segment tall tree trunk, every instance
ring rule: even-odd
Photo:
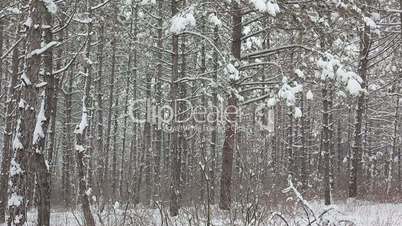
[[[305,105],[309,103],[306,103],[304,94],[302,92],[301,101],[301,107],[302,115],[300,125],[301,123],[301,132],[300,130],[301,136],[301,177],[302,189],[305,191],[308,187],[308,171],[307,169],[309,164],[308,159],[308,150],[306,141],[307,135],[306,130],[308,127],[308,121],[306,118],[306,112],[308,111],[304,111],[307,109]]]
[[[5,127],[4,132],[3,147],[3,151],[1,167],[0,188],[0,223],[5,223],[5,213],[7,208],[8,196],[7,198],[8,183],[10,175],[10,168],[11,158],[13,154],[12,139],[12,131],[15,118],[15,114],[14,111],[16,107],[17,95],[15,88],[17,84],[19,64],[19,55],[20,53],[18,44],[14,49],[12,55],[12,73],[10,77],[9,85],[7,90],[6,105]],[[1,24],[0,29],[2,29]]]
[[[157,35],[157,45],[158,49],[157,54],[156,76],[155,81],[156,82],[155,86],[156,112],[158,112],[162,104],[161,100],[162,96],[162,89],[161,82],[162,72],[163,50],[163,0],[158,0],[158,6]],[[161,157],[160,159],[162,148],[162,130],[161,128],[162,124],[159,118],[156,118],[155,124],[153,129],[154,133],[154,143],[153,147],[154,161],[154,188],[153,195],[154,193],[153,201],[159,201],[160,197],[161,182],[160,179],[160,167]]]
[[[89,115],[90,95],[91,86],[92,78],[92,66],[89,62],[92,60],[90,60],[92,36],[93,24],[91,20],[88,24],[87,33],[87,41],[85,53],[85,56],[88,62],[86,62],[84,66],[84,71],[86,75],[84,79],[85,79],[84,95],[82,99],[82,111],[81,122],[76,128],[74,132],[76,136],[75,150],[77,154],[77,163],[79,186],[79,194],[81,203],[81,207],[83,212],[85,223],[88,226],[95,226],[95,222],[93,216],[91,212],[90,204],[90,200],[91,190],[88,186],[87,167],[87,147],[89,142],[87,138],[88,129],[90,117]],[[90,17],[92,16],[92,12],[89,0],[87,0],[86,3],[87,7],[87,11]]]
[[[27,48],[22,76],[21,77],[22,86],[21,95],[19,106],[20,112],[13,144],[14,154],[11,164],[11,183],[9,203],[9,211],[10,217],[7,223],[15,225],[24,225],[26,218],[26,197],[24,185],[26,173],[26,164],[32,160],[36,163],[33,153],[33,134],[35,126],[36,109],[37,103],[38,93],[35,86],[38,82],[39,78],[41,58],[40,54],[32,54],[32,51],[41,48],[41,37],[42,33],[41,29],[36,29],[33,25],[27,28]],[[33,24],[42,25],[43,2],[36,0],[32,0],[29,5],[29,18],[31,18]]]
[[[178,45],[178,35],[174,33],[172,36],[172,71],[170,92],[171,104],[172,109],[174,109],[172,123],[172,127],[173,131],[171,135],[171,154],[170,158],[171,164],[171,174],[170,197],[170,216],[177,216],[179,212],[180,206],[179,199],[180,195],[181,169],[181,155],[179,145],[179,135],[176,126],[177,116],[177,112],[178,84],[177,80],[179,75],[178,70]],[[177,4],[176,0],[171,0],[171,7],[172,17],[178,13]]]
[[[324,201],[325,205],[331,205],[330,170],[330,124],[329,120],[330,116],[329,117],[330,111],[330,105],[329,101],[330,97],[330,81],[325,81],[324,87],[322,89],[323,109],[322,136],[321,134],[322,146],[322,150],[324,162]]]
[[[132,171],[137,168],[136,161],[137,163],[137,124],[135,121],[133,124],[133,134],[130,147],[129,158],[129,162],[127,176],[127,180],[125,184],[126,188],[125,187],[128,197],[128,202],[131,201],[130,195],[134,197],[134,204],[137,204],[136,200],[139,195],[137,193],[137,188],[139,185],[130,183],[132,179],[134,183],[137,181],[136,178],[138,176],[137,172]],[[133,99],[135,100],[137,97],[137,56],[136,45],[134,45],[132,41],[130,41],[130,46],[135,46],[133,50],[130,47],[129,54],[127,66],[128,66],[128,71],[127,80],[131,82],[131,76],[133,79],[133,85],[132,83],[133,91]],[[138,13],[138,7],[134,1],[132,1],[131,6],[131,13],[132,15],[130,21],[130,33],[134,32],[133,33],[133,41],[137,41],[137,35],[138,31],[137,27]],[[136,112],[130,112],[134,118],[137,116]]]
[[[44,80],[47,84],[43,94],[41,94],[42,101],[39,107],[39,111],[36,120],[36,126],[34,131],[33,146],[34,150],[36,174],[38,191],[38,225],[42,225],[45,226],[50,224],[50,183],[51,175],[48,162],[50,162],[53,155],[53,149],[49,149],[48,157],[50,161],[45,160],[45,154],[46,142],[49,123],[50,121],[54,121],[55,111],[55,87],[57,86],[57,82],[53,74],[53,52],[51,47],[43,53],[44,71]],[[47,9],[43,1],[39,11],[43,14],[43,27],[42,25],[45,45],[48,45],[52,43],[53,37],[51,29],[53,24],[53,19],[51,14]],[[52,138],[50,133],[50,144]]]
[[[231,200],[232,169],[233,167],[233,156],[235,147],[236,127],[237,110],[238,102],[236,94],[232,92],[228,99],[228,105],[226,113],[227,120],[226,125],[224,142],[222,156],[222,169],[220,187],[220,201],[219,205],[220,209],[226,210],[230,210]],[[231,53],[235,59],[240,60],[241,54],[241,46],[242,24],[242,16],[241,9],[237,1],[233,0],[231,4],[232,4],[232,34]]]
[[[216,180],[216,164],[217,154],[218,132],[218,112],[217,108],[213,108],[214,119],[212,124],[211,137],[210,147],[211,155],[211,165],[209,170],[210,182],[210,200],[211,204],[215,204],[216,188],[217,187]],[[213,54],[214,63],[213,66],[214,73],[213,76],[213,81],[217,83],[218,75],[218,69],[219,65],[218,60],[218,53],[216,49]],[[218,107],[218,93],[217,95],[218,88],[214,86],[212,96],[212,100],[213,106]],[[219,27],[215,25],[214,30],[214,45],[218,47],[219,37]]]
[[[104,54],[103,54],[105,42],[104,33],[105,26],[104,21],[100,21],[98,34],[98,44],[97,55],[98,67],[96,83],[96,87],[97,91],[96,96],[97,108],[96,112],[97,116],[97,129],[96,140],[97,144],[96,144],[99,156],[97,173],[98,177],[98,184],[102,186],[104,183],[105,157],[106,159],[103,138],[104,140],[103,131],[104,124],[103,113],[103,92],[104,94],[103,85],[103,74]],[[96,194],[99,196],[104,191],[99,190],[101,186],[97,186]]]
[[[113,134],[113,148],[112,167],[112,193],[113,195],[112,200],[115,201],[118,197],[118,192],[117,188],[119,179],[117,169],[117,158],[118,148],[117,144],[118,126],[118,112],[119,96],[116,96],[115,101],[114,110],[114,114],[113,119],[114,117]]]
[[[392,150],[392,154],[396,154],[398,157],[398,179],[397,183],[398,185],[397,187],[399,192],[401,192],[401,183],[400,160],[400,155],[398,152],[398,143],[399,141],[398,136],[399,120],[399,116],[400,112],[399,111],[399,106],[400,98],[397,94],[395,98],[395,104],[394,123],[394,129],[392,139],[393,139]],[[396,93],[399,88],[399,81],[397,81],[395,85],[395,87]],[[392,184],[392,180],[389,180],[388,183]],[[391,159],[393,160],[393,155],[391,155]],[[390,175],[392,175],[392,172],[389,172]]]
[[[151,163],[152,149],[151,151],[152,145],[152,138],[151,123],[153,115],[152,114],[152,95],[151,97],[152,91],[152,79],[151,75],[147,75],[146,82],[146,91],[145,116],[146,120],[144,124],[143,138],[143,153],[145,156],[145,162],[140,161],[140,164],[145,164],[145,193],[143,197],[143,203],[147,206],[150,204],[152,191],[152,186],[151,181],[152,177],[151,172],[152,172]]]
[[[66,207],[70,207],[72,203],[71,201],[72,197],[72,190],[71,181],[72,183],[71,177],[73,169],[73,156],[74,156],[72,144],[72,138],[71,136],[72,130],[71,126],[72,122],[72,103],[73,75],[74,65],[68,74],[67,85],[67,89],[64,95],[64,107],[63,130],[63,158],[62,156],[63,162],[62,175],[63,197],[64,203]]]
[[[105,167],[103,176],[104,178],[103,189],[104,201],[103,205],[108,204],[110,197],[110,184],[109,179],[110,181],[109,170],[109,154],[111,146],[112,117],[113,111],[112,109],[114,98],[114,89],[116,73],[115,74],[116,66],[116,60],[117,42],[117,38],[115,33],[116,31],[116,25],[113,25],[113,34],[111,43],[112,47],[112,51],[111,68],[110,77],[108,86],[109,86],[108,108],[107,123],[106,134],[105,157]],[[115,5],[114,13],[115,13],[114,17],[118,17],[116,16],[117,10]],[[113,21],[116,23],[116,20]]]
[[[349,198],[356,198],[358,194],[358,178],[361,171],[362,151],[362,126],[363,116],[365,104],[365,94],[363,91],[359,94],[356,112],[355,124],[354,131],[354,144],[352,148],[351,159],[351,167],[349,185],[349,192],[348,194]],[[360,50],[359,75],[362,79],[361,88],[364,89],[366,88],[366,82],[368,66],[368,57],[371,43],[370,38],[370,29],[366,24],[363,31],[360,34]]]

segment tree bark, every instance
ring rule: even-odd
[[[12,131],[15,119],[15,115],[14,111],[16,107],[17,96],[17,92],[15,89],[17,83],[19,64],[19,60],[18,58],[20,53],[19,48],[18,44],[13,51],[12,56],[12,73],[9,80],[10,80],[8,90],[7,88],[6,107],[6,111],[5,124],[3,146],[3,152],[1,168],[0,187],[0,223],[5,223],[5,215],[7,207],[8,197],[7,198],[8,183],[10,175],[10,167],[11,159],[13,154],[12,139]]]
[[[361,92],[358,98],[354,131],[354,144],[352,148],[351,163],[351,167],[349,185],[349,192],[348,194],[349,198],[356,198],[358,194],[358,178],[361,171],[362,151],[362,128],[363,116],[365,104],[365,93]],[[370,28],[366,25],[360,35],[360,50],[359,75],[362,79],[361,88],[364,89],[366,88],[366,82],[368,66],[368,57],[371,43],[370,38]]]
[[[222,169],[220,189],[220,199],[219,208],[225,210],[229,210],[231,205],[231,189],[232,179],[233,157],[235,146],[235,137],[237,136],[236,127],[237,110],[238,102],[236,95],[233,91],[228,98],[228,105],[226,113],[227,121],[226,120],[225,138],[223,147],[222,158]],[[240,60],[241,54],[241,47],[242,25],[242,16],[241,9],[237,1],[233,0],[232,3],[232,36],[231,53],[235,59]]]
[[[76,136],[75,150],[77,154],[77,166],[78,170],[79,190],[79,194],[81,203],[81,207],[83,212],[85,223],[88,226],[95,226],[95,222],[92,213],[91,214],[90,201],[91,190],[88,186],[87,167],[87,163],[88,141],[87,137],[89,122],[89,115],[90,95],[92,76],[92,66],[90,63],[86,62],[84,66],[84,71],[86,75],[85,80],[84,95],[82,99],[82,111],[81,122],[76,128],[74,132]],[[87,27],[87,43],[86,45],[85,56],[88,62],[90,60],[93,24],[91,20]],[[87,7],[87,11],[91,17],[92,12],[89,0],[86,1]]]
[[[178,70],[178,35],[174,33],[172,36],[172,71],[170,92],[171,104],[172,109],[174,109],[172,122],[171,147],[171,154],[170,158],[171,164],[171,174],[170,197],[170,207],[169,211],[171,216],[177,216],[179,212],[180,207],[179,196],[180,198],[181,166],[181,156],[178,139],[179,135],[176,127],[177,113],[177,108],[178,88],[178,84],[177,80],[179,75]],[[172,17],[178,13],[177,4],[176,0],[171,0],[171,7]]]

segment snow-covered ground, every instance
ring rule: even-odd
[[[341,202],[337,202],[333,205],[326,207],[321,203],[315,202],[311,203],[311,207],[313,208],[316,213],[320,214],[327,209],[331,209],[328,213],[323,216],[324,219],[328,219],[332,222],[338,222],[337,226],[338,225],[346,225],[369,226],[398,226],[402,225],[402,203],[377,203],[371,202],[359,201],[347,202],[343,201]]]
[[[353,225],[360,226],[398,226],[402,225],[402,203],[395,204],[391,203],[377,203],[361,201],[347,202],[342,201],[328,207],[318,202],[311,202],[310,206],[313,210],[315,216],[309,214],[310,222],[315,222],[310,225],[324,225],[349,226]],[[124,208],[115,208],[106,213],[99,215],[95,214],[97,225],[114,226],[122,226],[124,220],[124,225],[144,226],[161,225],[163,220],[163,225],[185,226],[194,225],[205,225],[206,221],[205,217],[200,216],[194,210],[182,210],[180,216],[175,218],[168,217],[167,211],[163,210],[162,218],[160,209],[150,209],[138,208],[134,210],[127,211],[124,219]],[[77,226],[82,225],[82,216],[78,210],[74,211],[53,211],[51,215],[51,226]],[[240,217],[240,213],[225,213],[215,210],[212,215],[212,224],[216,226],[242,225],[247,225],[244,218]],[[250,225],[287,225],[278,215],[280,211],[274,213],[268,212],[260,217],[259,222],[251,221]],[[305,212],[300,208],[296,217],[282,212],[281,216],[286,220],[288,224],[293,226],[300,225],[308,225],[308,221]],[[27,225],[31,226],[35,225],[35,211],[30,211]]]

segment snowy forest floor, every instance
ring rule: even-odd
[[[320,202],[316,201],[309,204],[313,211],[315,216],[309,214],[311,225],[362,226],[397,226],[402,225],[402,203],[378,203],[363,201],[354,201],[352,202],[340,201],[330,206],[325,206]],[[148,209],[140,207],[125,212],[125,206],[116,205],[107,211],[105,211],[101,214],[94,213],[98,225],[109,226],[113,226],[132,225],[137,226],[168,225],[177,226],[206,225],[206,218],[202,206],[196,212],[194,208],[183,208],[179,216],[173,218],[168,216],[167,210],[155,209]],[[223,212],[213,205],[211,222],[213,226],[250,225],[266,225],[279,226],[286,225],[299,226],[310,225],[305,210],[301,207],[284,208],[275,212],[270,210],[264,211],[259,210],[257,216],[246,218],[247,214],[239,209],[230,213]],[[83,217],[78,209],[73,211],[57,210],[53,210],[51,214],[51,226],[78,226],[82,225]],[[28,214],[28,226],[35,225],[36,211],[32,209]]]

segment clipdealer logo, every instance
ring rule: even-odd
[[[191,101],[184,99],[179,99],[169,103],[163,104],[158,106],[152,98],[134,99],[130,101],[128,110],[129,116],[133,123],[142,124],[147,122],[152,125],[156,125],[158,129],[162,129],[170,132],[175,129],[191,128],[196,127],[204,129],[211,128],[211,125],[224,125],[228,122],[234,126],[238,127],[243,117],[242,107],[230,105],[226,106],[223,103],[217,106],[211,105],[207,106],[203,105],[195,105]],[[255,125],[259,127],[262,130],[272,131],[272,116],[264,105],[260,105],[255,108],[254,117]],[[236,116],[233,120],[233,114]]]

